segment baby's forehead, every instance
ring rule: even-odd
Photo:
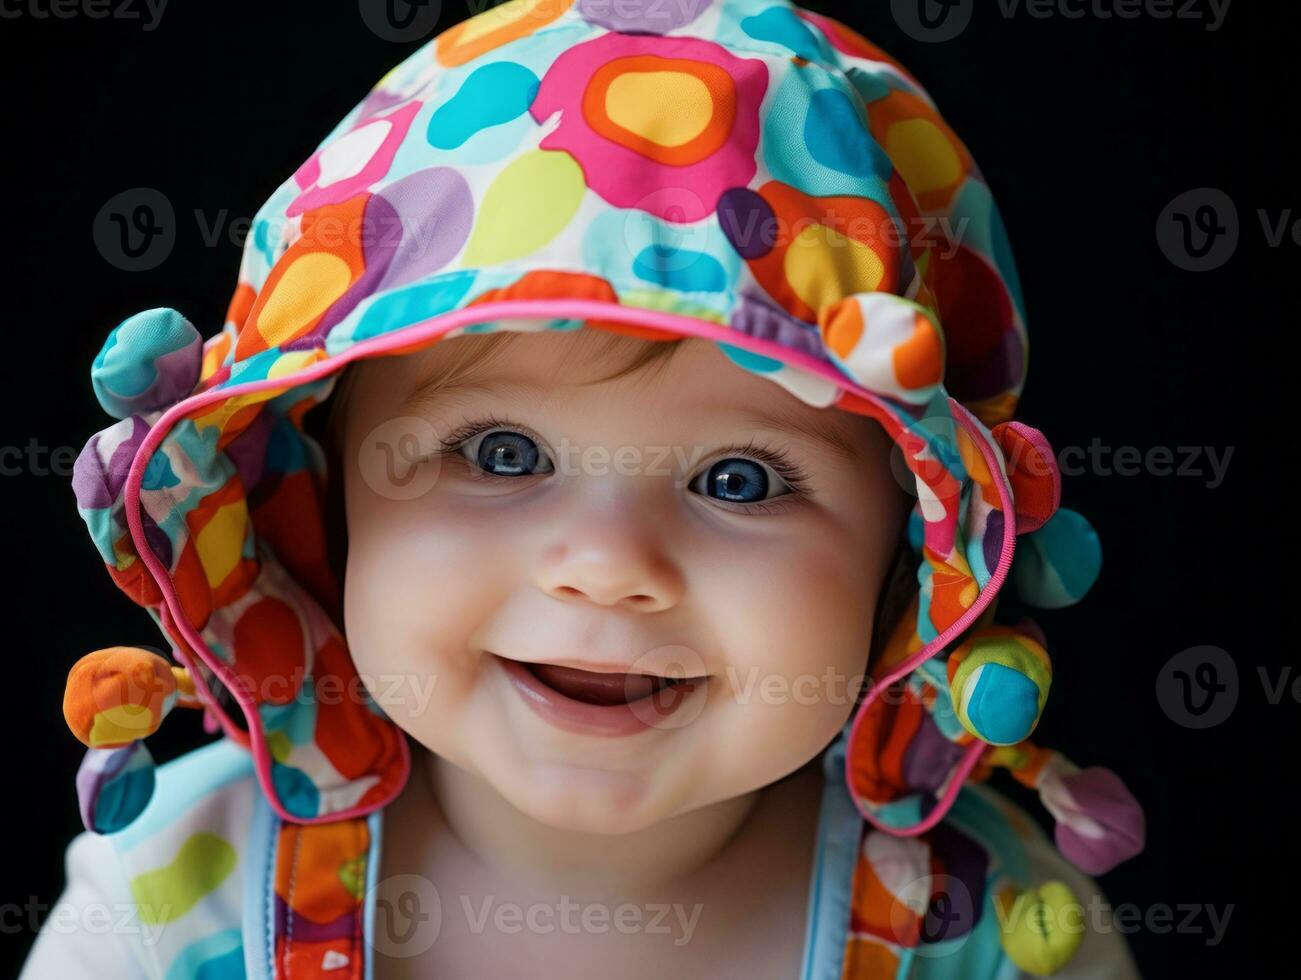
[[[691,338],[669,343],[625,337],[601,345],[598,331],[588,330],[570,336],[518,334],[491,344],[483,337],[456,338],[408,355],[400,377],[385,389],[401,398],[398,414],[422,415],[473,403],[519,411],[533,411],[555,418],[576,413],[612,427],[631,420],[639,426],[684,426],[702,432],[764,431],[813,444],[840,457],[858,459],[878,449],[885,436],[876,421],[856,413],[809,405],[772,381],[738,367],[712,342]],[[628,374],[622,371],[654,353],[654,360]],[[598,334],[597,340],[580,336]]]

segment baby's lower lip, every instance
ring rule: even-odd
[[[614,736],[635,734],[656,726],[678,710],[705,678],[672,681],[635,674],[605,674],[549,665],[529,665],[492,654],[492,659],[500,666],[511,684],[535,713],[558,728],[575,733]]]

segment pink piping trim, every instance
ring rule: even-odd
[[[455,310],[371,339],[359,341],[335,358],[315,362],[297,373],[204,391],[178,402],[164,412],[147,433],[129,468],[124,495],[127,523],[136,551],[158,586],[172,622],[189,645],[227,687],[243,711],[249,727],[248,738],[258,779],[273,810],[282,820],[302,824],[332,822],[365,815],[388,804],[401,790],[407,779],[405,775],[391,795],[380,802],[310,818],[289,814],[281,805],[271,778],[271,759],[255,704],[231,678],[231,668],[210,652],[202,638],[186,618],[167,569],[149,547],[140,512],[140,486],[149,460],[178,419],[207,405],[239,395],[274,388],[291,388],[324,377],[359,359],[432,339],[459,327],[497,320],[552,318],[614,321],[712,340],[759,354],[818,375],[878,407],[887,416],[898,419],[898,412],[873,393],[862,388],[826,362],[771,341],[744,335],[733,329],[693,317],[595,300],[540,299],[491,302]],[[224,712],[213,709],[224,730],[237,743],[244,736]],[[400,757],[409,776],[410,754],[405,739],[399,737]]]
[[[956,419],[973,435],[997,488],[1004,517],[1004,537],[997,566],[972,606],[956,621],[917,653],[903,661],[873,685],[858,710],[851,727],[848,745],[849,750],[854,746],[869,705],[888,687],[917,668],[922,663],[941,653],[950,642],[976,620],[998,593],[1008,573],[1015,548],[1016,528],[1014,504],[1010,485],[995,454],[995,446],[982,436],[975,420],[958,402],[950,397],[949,402]],[[925,832],[939,822],[952,806],[967,777],[989,745],[976,739],[960,760],[935,807],[918,823],[902,828],[888,826],[862,805],[853,791],[851,773],[851,751],[845,753],[845,778],[849,794],[862,816],[877,829],[896,837],[913,837]]]

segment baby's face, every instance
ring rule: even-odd
[[[845,724],[867,664],[875,603],[901,533],[906,501],[888,466],[889,440],[873,421],[837,410],[811,408],[775,384],[734,366],[711,341],[686,340],[670,361],[614,380],[600,381],[628,362],[628,354],[595,356],[594,329],[571,333],[519,334],[443,387],[421,393],[461,340],[446,341],[417,354],[368,360],[356,366],[342,435],[348,542],[344,626],[354,661],[389,716],[429,750],[480,777],[523,812],[552,826],[606,833],[626,832],[767,785],[811,760]]]

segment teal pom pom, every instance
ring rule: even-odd
[[[1017,593],[1027,604],[1044,609],[1064,608],[1078,602],[1089,590],[1100,574],[1102,559],[1100,542],[1094,529],[1081,514],[1062,507],[1038,530],[1020,539],[1012,571],[1013,582]]]
[[[194,326],[175,310],[160,308],[137,313],[119,324],[109,335],[92,364],[91,377],[93,390],[104,411],[112,417],[120,419],[169,406],[189,395],[199,382],[203,353],[202,339]]]

